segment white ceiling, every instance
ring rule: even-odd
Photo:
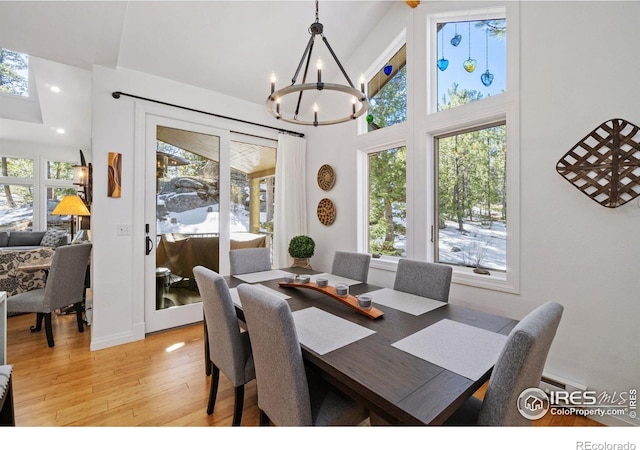
[[[86,84],[93,64],[111,67],[121,66],[215,91],[262,105],[268,93],[270,75],[274,71],[279,78],[278,87],[284,86],[293,75],[309,38],[308,28],[315,20],[315,1],[237,1],[133,1],[9,2],[0,0],[0,47],[22,52],[44,59],[37,67],[36,79],[44,124],[39,126],[13,120],[0,119],[0,139],[51,141],[54,128],[63,127],[69,131],[63,136],[55,136],[63,145],[87,146],[88,132],[78,141],[73,137],[90,128],[90,99]],[[342,63],[346,64],[357,47],[396,1],[360,1],[324,0],[319,2],[319,19],[324,25],[324,34]],[[331,79],[333,65],[320,40],[316,40],[314,56],[320,55],[326,67],[324,79]],[[48,88],[52,75],[65,86],[60,94],[52,94]],[[352,68],[344,67],[354,78],[365,68]],[[68,68],[50,62],[73,66]]]

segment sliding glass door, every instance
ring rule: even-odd
[[[191,123],[152,116],[148,116],[146,135],[147,167],[145,205],[147,253],[145,272],[145,321],[146,333],[196,322],[202,320],[202,310],[201,301],[193,274],[193,266],[202,265],[223,274],[228,271],[228,258],[219,257],[227,254],[229,246],[229,221],[223,219],[229,216],[229,190],[220,188],[226,185],[221,178],[229,179],[228,161],[229,148],[228,131]]]

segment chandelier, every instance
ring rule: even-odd
[[[311,24],[308,31],[311,35],[290,85],[277,90],[275,88],[275,74],[271,79],[271,92],[267,99],[266,104],[267,111],[277,119],[293,124],[318,126],[319,125],[331,125],[345,122],[356,119],[366,113],[369,107],[369,101],[365,93],[364,80],[360,80],[360,89],[355,88],[352,82],[327,40],[323,33],[323,25],[319,22],[318,13],[318,0],[315,1],[315,22]],[[344,113],[337,113],[338,118],[324,118],[325,111],[320,112],[316,102],[313,108],[313,120],[305,120],[299,116],[304,91],[332,91],[349,96],[351,101],[351,109],[345,101]],[[346,80],[347,84],[326,83],[322,81],[322,65],[318,59],[317,82],[306,82],[315,39],[319,35],[324,43]],[[298,93],[297,101],[295,105],[295,113],[288,115],[281,110],[282,99],[286,96]],[[296,84],[303,64],[305,65],[301,83]],[[340,95],[341,99],[344,95]]]

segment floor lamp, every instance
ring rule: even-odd
[[[74,216],[90,216],[90,212],[81,198],[76,195],[67,195],[69,196],[64,196],[52,212],[53,215],[70,215],[71,240],[73,240],[75,232],[75,223]]]

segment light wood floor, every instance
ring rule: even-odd
[[[210,416],[206,414],[210,377],[205,376],[203,358],[203,331],[201,323],[148,336],[145,340],[93,352],[89,351],[91,328],[86,326],[84,334],[78,332],[74,315],[53,318],[55,348],[48,348],[44,332],[30,333],[29,328],[35,321],[35,314],[8,317],[8,362],[14,365],[14,392],[16,423],[18,427],[43,426],[231,426],[234,390],[229,381],[221,373],[218,397],[214,414]],[[257,426],[259,422],[255,379],[246,386],[242,426]],[[547,416],[533,424],[543,426],[595,426],[599,423],[581,417]]]

